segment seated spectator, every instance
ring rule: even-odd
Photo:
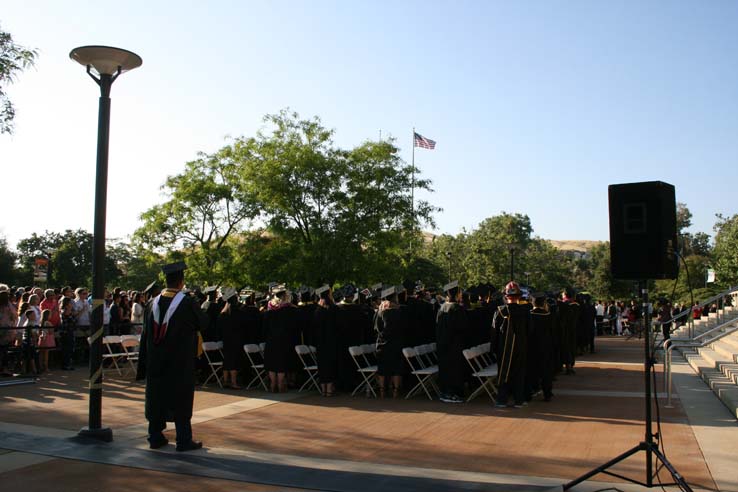
[[[56,347],[54,329],[55,325],[50,321],[51,317],[51,311],[47,309],[42,311],[40,323],[41,328],[38,339],[37,346],[40,349],[39,354],[39,364],[38,369],[40,373],[48,370],[48,362],[50,350]]]

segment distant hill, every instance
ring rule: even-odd
[[[551,244],[558,249],[565,251],[572,251],[585,252],[594,246],[601,243],[603,242],[601,241],[583,240],[550,240]]]

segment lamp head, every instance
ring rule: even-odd
[[[69,57],[84,66],[93,69],[99,75],[116,75],[119,71],[122,73],[139,67],[143,64],[141,57],[130,51],[118,48],[105,46],[83,46],[73,49],[70,53]]]

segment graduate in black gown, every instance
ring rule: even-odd
[[[366,343],[366,331],[372,327],[370,318],[364,305],[360,304],[361,296],[354,286],[350,285],[341,289],[341,299],[337,304],[336,323],[338,376],[337,383],[338,391],[351,392],[358,382],[358,377],[355,364],[348,348],[352,346],[358,346]]]
[[[436,331],[436,337],[438,360],[438,379],[441,401],[448,403],[463,403],[465,371],[466,363],[462,352],[465,347],[465,340],[468,336],[469,322],[466,310],[458,301],[459,293],[458,280],[443,286],[446,293],[446,301],[441,305],[437,314]]]
[[[167,422],[174,421],[176,429],[177,451],[185,451],[202,448],[202,443],[192,439],[191,419],[193,407],[195,380],[195,361],[198,349],[198,334],[205,322],[202,312],[192,298],[183,293],[185,263],[180,262],[164,266],[167,288],[152,301],[151,308],[144,322],[136,380],[146,379],[145,402],[145,415],[149,423],[148,440],[152,450],[169,444],[163,433]]]
[[[494,347],[497,355],[498,369],[498,392],[496,406],[503,407],[507,405],[508,398],[512,393],[515,408],[520,408],[526,404],[525,383],[525,377],[527,358],[527,343],[530,321],[530,310],[528,306],[519,303],[523,295],[517,283],[509,282],[505,288],[505,296],[506,304],[499,307],[493,318],[493,326],[497,334]]]
[[[318,376],[321,394],[328,397],[334,396],[336,381],[338,377],[338,352],[336,324],[337,310],[331,289],[327,284],[315,291],[319,299],[318,304],[314,311],[313,316],[317,345]]]
[[[579,323],[580,309],[579,303],[576,301],[574,291],[567,288],[562,293],[562,300],[557,303],[559,326],[559,350],[560,362],[565,368],[565,374],[575,374],[574,366],[577,348],[577,327]]]
[[[265,339],[264,365],[270,380],[270,388],[272,392],[287,392],[286,373],[291,370],[295,354],[294,333],[299,330],[300,317],[296,306],[291,303],[291,295],[284,286],[277,286],[272,289],[274,297],[268,301],[262,320]]]
[[[553,336],[555,316],[550,312],[545,293],[536,293],[532,294],[533,302],[533,308],[531,312],[531,323],[528,344],[528,367],[526,375],[529,396],[542,390],[545,401],[550,401],[553,396],[552,385],[554,370],[554,355]]]
[[[388,380],[391,384],[392,396],[395,398],[399,396],[406,363],[402,352],[406,335],[408,323],[404,312],[399,303],[398,294],[405,290],[402,286],[394,286],[382,291],[381,296],[382,301],[379,305],[374,322],[374,328],[377,335],[377,358],[378,368],[377,377],[380,393],[380,398],[384,398]]]
[[[223,348],[223,386],[235,389],[242,389],[237,380],[238,372],[244,365],[245,353],[242,346],[246,343],[246,330],[244,313],[240,308],[240,304],[236,290],[232,288],[222,288],[222,298],[225,303],[217,320],[218,332],[222,334]]]

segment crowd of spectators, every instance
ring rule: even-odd
[[[68,286],[54,289],[31,286],[23,287],[11,287],[0,283],[0,373],[7,374],[16,368],[10,367],[13,354],[19,354],[23,372],[30,374],[39,374],[49,369],[49,352],[60,348],[62,370],[74,370],[74,350],[76,335],[89,328],[92,304],[88,289],[81,287],[74,289]],[[111,292],[106,291],[103,319],[106,334],[119,334],[140,333],[144,310],[143,295],[136,291],[127,291],[117,288]]]

